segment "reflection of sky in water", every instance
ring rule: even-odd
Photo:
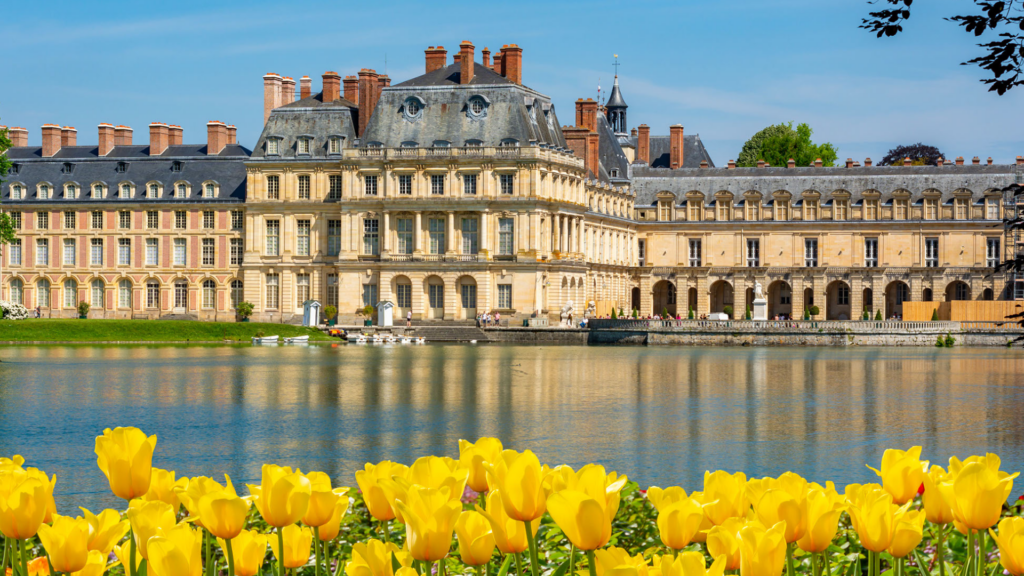
[[[1024,422],[1019,416],[1024,397],[1024,353],[1018,349],[702,348],[471,346],[337,347],[9,347],[0,356],[0,455],[23,454],[30,464],[58,475],[58,508],[124,506],[111,496],[95,463],[94,438],[106,427],[132,424],[160,437],[153,464],[189,476],[230,474],[236,483],[258,481],[260,464],[270,462],[329,472],[339,483],[354,485],[353,472],[365,462],[389,459],[406,462],[427,454],[457,456],[457,439],[495,435],[508,447],[534,449],[545,463],[580,465],[594,460],[646,484],[699,487],[704,470],[722,468],[762,476],[793,470],[818,481],[863,482],[874,477],[864,463],[877,463],[886,447],[924,446],[924,456],[944,465],[949,457],[994,451],[1003,457],[1005,471],[1024,470]]]

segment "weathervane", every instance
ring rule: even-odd
[[[615,75],[617,78],[617,74],[618,68],[620,64],[618,61],[618,55],[614,53],[615,62],[614,60],[613,65],[615,68]]]

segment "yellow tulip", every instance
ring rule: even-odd
[[[330,476],[323,472],[310,472],[305,475],[310,482],[311,492],[308,508],[301,521],[306,525],[312,527],[318,527],[322,526],[330,521],[335,511],[336,505],[340,498],[351,489],[347,487],[332,488]]]
[[[86,563],[84,567],[78,571],[72,573],[71,576],[102,576],[111,566],[107,566],[107,556],[96,550],[89,550]],[[50,574],[47,570],[46,575]]]
[[[503,555],[521,553],[528,549],[528,541],[526,532],[525,523],[511,518],[506,513],[502,505],[500,490],[495,489],[488,492],[486,500],[487,505],[486,510],[477,505],[476,508],[490,523],[496,546]],[[530,523],[531,529],[535,535],[540,524],[539,518]]]
[[[330,520],[319,528],[318,535],[321,542],[328,542],[333,540],[339,535],[341,522],[350,504],[349,496],[342,496],[337,500]]]
[[[50,566],[45,556],[35,558],[29,561],[27,566],[28,570],[28,576],[51,576]],[[6,569],[6,575],[9,576],[13,575],[11,568]]]
[[[720,470],[713,473],[706,471],[704,477],[704,497],[707,504],[704,509],[713,525],[719,525],[729,518],[744,516],[749,506],[746,490],[747,479],[745,473],[739,472],[732,474]]]
[[[627,480],[626,476],[618,477],[615,472],[607,474],[602,466],[590,464],[576,472],[572,487],[554,492],[548,497],[547,508],[552,517],[570,540],[581,550],[593,550],[604,546],[611,537],[611,523],[618,509],[620,498],[620,492]]]
[[[461,514],[456,522],[455,528],[459,545],[459,554],[464,564],[471,566],[476,566],[488,563],[492,557],[495,547],[495,538],[489,520],[479,512],[467,511]]]
[[[115,545],[112,550],[119,562],[125,569],[125,574],[129,574],[128,567],[130,564],[130,543],[127,542],[122,545]],[[141,565],[143,559],[140,554],[136,554],[135,569],[136,567],[136,572]]]
[[[707,567],[703,553],[690,551],[681,553],[676,557],[662,556],[656,564],[660,569],[660,576],[722,576],[727,568],[727,557],[723,555],[717,556],[710,567]]]
[[[823,552],[828,548],[837,533],[840,516],[845,509],[844,499],[835,492],[834,488],[827,489],[811,488],[807,493],[803,509],[804,520],[806,529],[803,535],[797,542],[798,546],[806,552],[813,553]]]
[[[757,521],[749,521],[740,531],[740,576],[780,576],[785,562],[787,547],[784,522],[780,522],[769,528]]]
[[[228,542],[222,539],[217,540],[223,551],[227,552],[227,546],[231,545],[231,550],[234,557],[235,576],[256,576],[263,564],[267,550],[269,536],[253,531],[243,530]]]
[[[233,489],[210,493],[201,497],[198,502],[199,516],[203,526],[215,537],[230,540],[237,536],[245,527],[250,505],[248,500],[237,496]]]
[[[895,558],[904,558],[914,550],[923,539],[923,527],[925,519],[925,512],[918,510],[911,510],[905,507],[899,509],[894,518],[892,541],[887,551]]]
[[[0,475],[0,530],[8,539],[23,540],[33,537],[51,513],[54,506],[53,491],[56,478],[48,479],[45,473],[34,468],[13,468]]]
[[[383,480],[379,482],[394,500],[403,499],[407,491],[414,485],[425,488],[438,488],[447,487],[451,500],[461,502],[468,479],[469,471],[460,467],[458,461],[447,458],[428,456],[417,459],[409,469],[406,476]],[[400,511],[396,510],[396,516],[399,521],[403,521]]]
[[[940,488],[940,484],[951,481],[953,477],[940,466],[933,465],[924,477],[923,482],[925,489],[922,495],[923,507],[925,511],[927,520],[932,523],[942,525],[947,524],[954,520],[951,504]]]
[[[506,513],[510,518],[521,521],[532,521],[541,517],[546,510],[546,503],[550,488],[545,486],[545,478],[550,470],[545,466],[541,466],[537,456],[529,450],[520,453],[513,450],[504,450],[496,463],[485,462],[484,466],[488,475],[488,484],[492,489],[497,488],[502,496],[502,505]]]
[[[149,559],[148,550],[148,543],[161,529],[166,530],[175,526],[177,521],[173,506],[161,501],[144,501],[140,499],[130,501],[126,516],[130,522],[136,545],[142,558]]]
[[[6,457],[0,457],[0,473],[8,469],[18,468],[22,467],[25,461],[23,457],[19,455],[16,455],[10,458]]]
[[[806,501],[800,502],[786,490],[779,488],[769,488],[760,498],[754,508],[755,515],[764,526],[773,526],[781,522],[785,522],[785,537],[787,543],[795,542],[804,536],[806,529],[804,522],[804,515],[803,505]]]
[[[893,541],[895,517],[899,507],[894,504],[892,495],[876,484],[867,485],[848,485],[847,490],[847,497],[850,504],[849,513],[855,530],[860,538],[863,547],[874,552],[880,552],[885,551]]]
[[[129,501],[144,495],[149,491],[152,472],[152,457],[157,441],[157,436],[146,436],[140,429],[132,427],[105,429],[103,435],[96,438],[95,448],[98,466],[107,478],[112,492],[118,497]]]
[[[391,543],[385,543],[374,538],[364,542],[355,543],[352,548],[351,558],[345,567],[345,576],[396,576],[393,569],[392,554],[398,552],[398,547]]]
[[[680,550],[692,543],[695,536],[700,533],[705,522],[704,509],[700,502],[691,498],[685,498],[675,502],[667,503],[662,499],[662,507],[658,509],[657,524],[662,542],[671,549]]]
[[[396,500],[395,504],[406,522],[406,546],[416,560],[433,562],[445,558],[450,548],[455,524],[462,511],[462,504],[458,501],[452,501],[448,487],[434,488],[424,488],[414,484],[408,489],[404,500]]]
[[[1024,518],[1018,517],[1003,518],[998,525],[998,532],[988,529],[999,550],[1000,562],[1004,569],[1013,576],[1021,576],[1024,572]]]
[[[150,555],[148,562],[147,574],[155,576],[201,576],[203,567],[201,556],[201,548],[203,539],[201,530],[193,528],[186,523],[182,523],[170,528],[159,529],[157,534],[151,538],[148,544]]]
[[[88,560],[89,524],[84,518],[73,518],[68,516],[54,515],[53,526],[41,524],[38,534],[41,542],[49,556],[51,565],[55,571],[68,573],[78,571],[84,568]]]
[[[895,449],[888,449],[884,451],[881,463],[881,470],[868,466],[872,470],[882,479],[882,487],[891,494],[895,503],[901,505],[912,500],[918,493],[928,467],[928,461],[920,461],[922,447],[916,446],[906,451]]]
[[[420,576],[418,572],[413,568],[409,566],[404,566],[395,572],[395,576]]]
[[[203,526],[200,516],[199,503],[203,496],[216,492],[228,491],[232,493],[236,493],[229,476],[225,474],[225,486],[210,478],[203,476],[190,478],[182,485],[176,485],[174,489],[176,495],[185,507],[196,526]]]
[[[379,521],[388,521],[395,518],[394,503],[394,496],[387,493],[381,484],[381,480],[391,480],[396,477],[403,478],[408,475],[408,467],[388,461],[383,461],[376,465],[366,463],[364,470],[356,471],[355,476],[356,480],[370,514]]]
[[[631,556],[626,550],[616,547],[594,551],[594,563],[597,576],[648,576],[651,571],[649,566],[642,554]]]
[[[265,464],[262,468],[262,483],[258,485],[248,484],[250,492],[263,519],[272,526],[279,528],[294,524],[302,518],[307,510],[311,494],[311,486],[309,480],[298,471],[293,472],[291,468]]]
[[[279,541],[275,538],[270,538],[270,546],[275,558],[283,561],[285,568],[298,568],[304,566],[308,563],[313,539],[312,531],[307,527],[302,527],[292,524],[281,528],[284,543],[283,556],[279,547]]]
[[[89,535],[88,550],[93,551],[99,551],[104,558],[108,557],[115,544],[121,540],[131,527],[128,519],[122,519],[121,514],[115,510],[107,509],[97,515],[84,508],[81,508],[89,525]]]
[[[672,504],[688,499],[686,491],[682,488],[677,486],[664,489],[656,486],[650,486],[646,493],[646,498],[650,501],[657,511],[661,512],[666,507]]]
[[[475,492],[487,492],[490,488],[484,466],[484,462],[492,463],[497,461],[503,449],[501,441],[496,438],[483,437],[472,443],[466,440],[459,439],[460,456],[459,460],[462,467],[468,471],[468,484]]]
[[[177,514],[180,507],[181,501],[177,490],[187,488],[189,481],[187,478],[175,479],[176,473],[173,471],[169,471],[157,468],[152,468],[152,475],[149,490],[142,498],[147,501],[158,500],[163,501],[171,505]]]
[[[713,527],[707,532],[706,543],[709,554],[715,558],[725,558],[724,570],[736,570],[740,568],[741,562],[740,531],[746,523],[742,518],[734,517],[726,520],[721,524]]]
[[[1002,508],[1012,490],[1013,480],[1019,473],[1009,474],[999,470],[1001,460],[994,454],[988,454],[985,458],[977,457],[970,459],[961,465],[955,458],[951,460],[950,470],[952,478],[940,484],[939,489],[950,503],[954,518],[969,529],[980,530],[988,529],[999,521]]]
[[[708,531],[714,526],[709,517],[706,509],[704,511],[704,518],[700,527],[697,533],[693,538],[693,542],[700,543],[704,543],[706,540]],[[707,505],[713,501],[707,499],[703,492],[695,491],[690,493],[689,498],[701,504],[702,508],[706,508]]]

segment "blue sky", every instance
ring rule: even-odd
[[[251,147],[262,128],[262,74],[271,71],[296,78],[311,75],[315,92],[326,69],[349,75],[364,67],[387,71],[395,82],[423,73],[423,48],[440,43],[449,48],[449,60],[461,40],[472,40],[479,50],[517,42],[524,50],[524,83],[553,97],[562,124],[572,123],[575,98],[596,96],[597,86],[611,88],[613,54],[619,54],[621,83],[631,127],[646,122],[655,134],[667,134],[669,124],[682,123],[688,134],[699,133],[718,166],[737,156],[744,139],[765,126],[783,121],[808,122],[815,131],[814,140],[835,143],[841,157],[880,159],[893,145],[921,141],[936,145],[949,157],[991,156],[1002,164],[1024,153],[1021,116],[1024,87],[1000,98],[978,82],[982,71],[958,63],[980,54],[972,39],[941,18],[967,5],[958,0],[932,0],[917,7],[906,34],[896,39],[878,39],[856,26],[871,7],[863,0],[806,0],[509,2],[426,3],[393,1],[373,3],[205,2],[25,2],[6,5],[0,33],[5,40],[5,88],[0,94],[0,123],[28,127],[32,145],[40,142],[40,125],[49,122],[78,127],[80,143],[95,143],[98,122],[132,125],[136,143],[147,142],[150,121],[183,125],[186,142],[205,142],[205,122],[216,119],[237,125],[240,142]]]

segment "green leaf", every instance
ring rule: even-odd
[[[392,565],[393,571],[397,572],[402,566],[396,556],[392,553],[391,556]]]
[[[558,566],[549,576],[564,576],[569,568],[569,560],[566,560]]]
[[[505,558],[505,559],[501,566],[497,576],[506,576],[509,568],[512,562],[514,555],[509,553]]]

